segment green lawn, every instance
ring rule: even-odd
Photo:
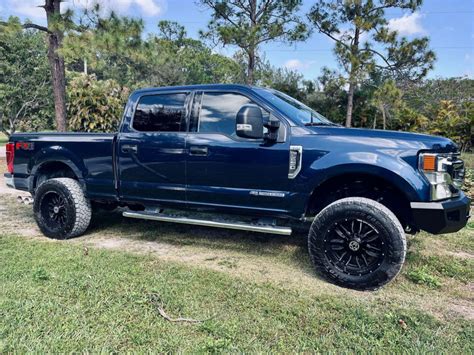
[[[375,351],[392,352],[404,351],[466,353],[474,351],[473,324],[461,319],[452,322],[440,320],[420,310],[406,308],[387,298],[384,304],[374,304],[336,295],[317,296],[264,283],[248,282],[222,273],[160,261],[150,257],[93,249],[86,254],[81,246],[62,243],[48,243],[4,235],[0,237],[0,352],[93,352],[144,351],[151,350],[159,352],[196,351],[282,352],[297,351],[319,352],[348,350],[355,352]],[[151,294],[160,299],[166,312],[173,317],[181,316],[204,320],[200,324],[172,323],[159,316],[155,303],[150,301]],[[399,326],[400,318],[407,326]]]

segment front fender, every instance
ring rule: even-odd
[[[400,157],[386,155],[379,152],[375,153],[367,152],[338,152],[327,154],[312,162],[304,172],[304,179],[311,182],[309,185],[311,191],[326,181],[337,176],[342,176],[346,174],[362,174],[375,176],[387,181],[397,187],[406,197],[410,201],[423,201],[427,199],[429,194],[429,190],[427,183],[415,169]]]

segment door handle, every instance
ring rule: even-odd
[[[133,145],[126,144],[122,145],[121,150],[124,153],[135,153],[135,155],[138,151],[138,149],[137,145]]]
[[[191,146],[189,151],[190,153],[190,155],[197,156],[207,156],[208,154],[208,147],[196,146]]]

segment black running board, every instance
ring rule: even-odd
[[[141,212],[123,211],[123,216],[131,218],[142,219],[166,222],[195,225],[229,229],[242,230],[255,232],[276,234],[283,235],[291,235],[292,231],[290,227],[260,224],[252,224],[240,222],[221,221],[192,218],[181,216],[173,216],[160,213]]]

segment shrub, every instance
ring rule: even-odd
[[[128,88],[122,87],[114,80],[99,80],[93,75],[87,75],[81,74],[70,81],[67,92],[68,100],[67,108],[69,121],[69,128],[74,131],[97,132],[115,132],[120,122],[124,106],[127,100],[129,92]]]

